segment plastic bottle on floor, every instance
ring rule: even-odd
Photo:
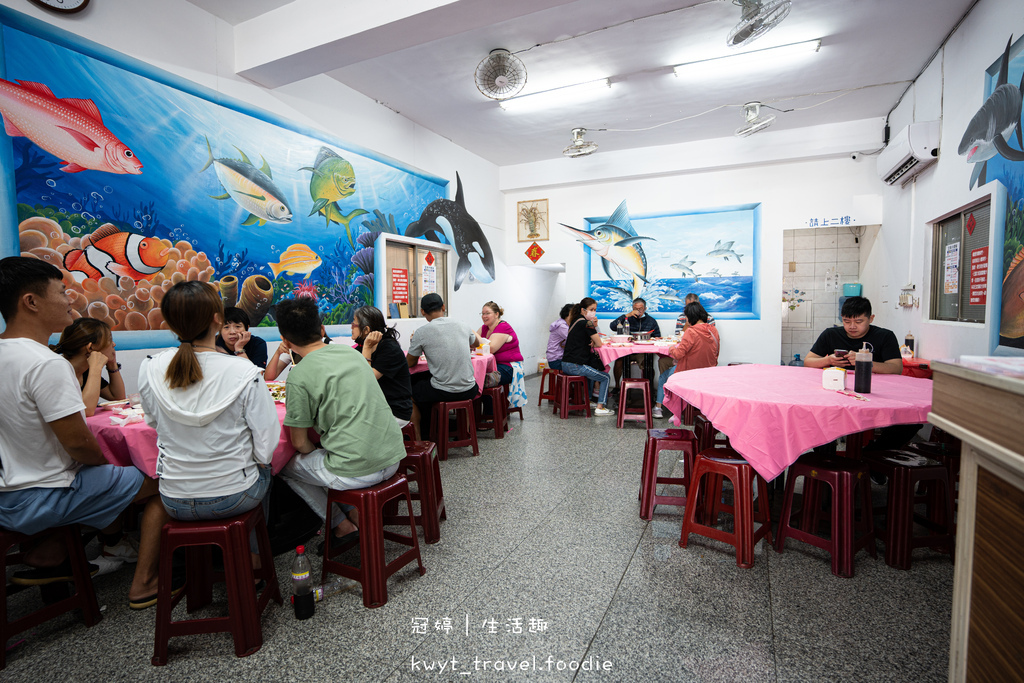
[[[355,582],[343,577],[335,577],[335,578],[320,585],[313,588],[312,592],[315,602],[318,602],[337,593],[339,593],[355,585]],[[294,604],[294,595],[291,600]]]
[[[299,545],[296,550],[296,556],[291,566],[293,605],[296,619],[309,619],[315,614],[315,601],[312,589],[311,569],[309,561],[305,554],[305,545]]]

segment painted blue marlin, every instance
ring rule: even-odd
[[[577,239],[601,257],[603,269],[610,279],[615,280],[619,279],[624,275],[632,279],[633,286],[631,291],[621,287],[610,287],[622,292],[634,299],[639,297],[647,280],[647,260],[639,241],[646,240],[656,241],[652,237],[637,236],[629,218],[625,199],[617,208],[605,223],[590,231],[580,230],[561,224],[566,229],[570,231]]]
[[[736,258],[737,262],[741,262],[741,255],[732,250],[733,241],[729,241],[724,243],[720,240],[717,240],[713,249],[706,254],[707,256],[724,258],[727,262],[730,256]]]
[[[1007,143],[1016,128],[1017,145],[1024,149],[1020,121],[1022,109],[1022,90],[1024,86],[1024,75],[1019,86],[1008,84],[1009,56],[1012,39],[1011,35],[1001,58],[996,87],[969,123],[959,144],[958,154],[966,157],[966,162],[974,164],[969,187],[974,188],[977,183],[985,184],[987,161],[998,154],[1011,161],[1024,161],[1024,151],[1013,148]]]
[[[405,235],[411,237],[423,237],[439,243],[441,235],[454,247],[458,257],[455,278],[455,292],[459,289],[467,274],[471,273],[476,280],[486,283],[493,282],[495,274],[493,258],[489,244],[477,221],[466,210],[461,179],[457,172],[457,190],[455,200],[441,199],[434,200],[423,210],[418,220],[409,224],[405,231]]]

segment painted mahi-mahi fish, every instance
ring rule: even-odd
[[[223,200],[232,199],[250,214],[241,224],[245,226],[256,225],[261,226],[268,222],[279,223],[290,223],[292,219],[292,212],[283,194],[273,181],[269,164],[261,157],[262,165],[259,169],[255,167],[242,150],[236,147],[241,155],[241,160],[227,158],[215,159],[208,139],[204,136],[208,151],[208,160],[199,172],[203,172],[212,165],[221,184],[225,191],[222,195],[210,195],[212,199]]]
[[[969,123],[959,144],[958,155],[966,157],[967,162],[974,165],[969,185],[970,189],[986,182],[987,161],[999,154],[1011,161],[1024,161],[1024,145],[1020,122],[1022,110],[1022,90],[1024,86],[1024,74],[1019,86],[1008,84],[1009,56],[1012,40],[1011,34],[1001,58],[996,87]],[[1010,147],[1009,140],[1015,129],[1019,150]]]
[[[327,147],[321,147],[312,167],[303,167],[299,170],[312,172],[309,188],[310,195],[314,202],[309,215],[319,214],[325,217],[327,228],[332,222],[345,227],[350,244],[354,246],[350,226],[351,219],[369,213],[360,207],[347,214],[343,213],[337,202],[350,196],[355,192],[356,184],[355,173],[351,163]]]
[[[618,280],[624,277],[632,280],[633,285],[631,291],[621,287],[609,287],[624,293],[634,299],[640,296],[647,279],[647,259],[640,242],[644,240],[657,241],[653,238],[637,235],[630,220],[625,199],[616,209],[606,222],[589,231],[576,229],[564,224],[560,224],[577,238],[576,239],[600,256],[603,269],[610,279]]]

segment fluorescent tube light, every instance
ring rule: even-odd
[[[573,103],[591,98],[597,90],[610,89],[611,85],[608,77],[596,80],[502,100],[499,102],[499,106],[506,111],[527,111]]]
[[[791,44],[716,58],[680,64],[673,67],[676,76],[717,75],[723,70],[785,57],[798,54],[819,52],[821,39],[814,40]]]

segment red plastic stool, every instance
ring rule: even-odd
[[[439,456],[441,460],[447,460],[449,448],[471,446],[473,455],[478,457],[479,453],[474,415],[473,398],[461,401],[438,402],[434,406],[432,416],[432,433],[436,441]],[[456,411],[457,425],[457,431],[454,439],[450,439],[449,416],[452,410]]]
[[[947,549],[952,559],[954,548],[952,494],[947,468],[940,463],[919,454],[896,451],[871,451],[863,454],[863,458],[871,471],[888,477],[887,505],[885,509],[886,525],[883,540],[887,564],[898,569],[910,569],[912,550],[919,547],[935,547]],[[943,495],[938,496],[928,495],[919,501],[915,495],[915,490],[919,482],[936,483],[943,485]],[[928,509],[928,520],[914,515],[914,507],[917,502],[925,502]],[[925,536],[914,536],[913,529],[915,521],[935,532]]]
[[[688,492],[691,479],[693,457],[696,452],[696,440],[692,431],[681,429],[648,429],[642,467],[640,494],[640,519],[651,520],[656,505],[666,505],[683,506],[687,503],[685,496],[657,495],[657,485],[675,485],[684,486]],[[684,466],[683,477],[658,477],[659,455],[662,450],[682,451]]]
[[[683,413],[681,417],[681,424],[686,425],[693,425],[698,411],[694,405],[684,402]]]
[[[556,397],[556,378],[560,374],[558,370],[549,368],[545,368],[542,373],[540,388],[540,392],[538,400],[538,406],[540,406],[544,400],[554,401]],[[545,389],[545,380],[547,380],[547,389]]]
[[[507,388],[504,384],[491,387],[485,387],[478,396],[473,399],[476,432],[493,430],[496,439],[503,439],[509,427],[508,422]],[[484,397],[490,397],[491,415],[485,415]]]
[[[683,548],[687,547],[689,533],[695,533],[733,545],[736,549],[736,564],[742,568],[751,568],[754,563],[754,546],[763,536],[770,545],[772,540],[766,483],[740,455],[731,449],[711,449],[700,452],[695,458],[691,477],[692,485],[688,490],[685,513],[679,544]],[[729,533],[698,522],[696,515],[703,477],[715,475],[730,479],[734,489],[734,506],[720,505],[721,485],[709,487],[709,495],[706,504],[711,506],[713,523],[717,522],[717,511],[732,512],[734,520],[734,531]],[[758,488],[758,500],[757,511],[753,509],[753,483],[756,477]],[[754,532],[753,522],[760,522],[761,526]]]
[[[326,523],[327,534],[333,534],[332,508],[334,503],[353,505],[357,509],[360,529],[359,539],[333,548],[331,542],[325,543],[325,554],[322,565],[322,583],[326,582],[328,573],[332,573],[357,581],[362,585],[364,606],[371,609],[387,603],[387,578],[415,559],[420,575],[425,574],[420,552],[413,514],[412,501],[407,481],[403,474],[398,473],[389,479],[372,487],[340,491],[329,488]],[[407,505],[408,514],[405,518],[410,530],[410,535],[404,535],[384,529],[383,509],[386,503],[398,497],[404,497]],[[388,563],[385,558],[383,540],[398,542],[411,548]],[[359,549],[359,566],[348,565],[332,558],[357,545]]]
[[[694,430],[697,440],[697,447],[698,451],[702,451],[712,448],[731,448],[729,440],[726,435],[719,436],[719,433],[705,416],[697,410],[694,417]]]
[[[520,418],[521,423],[524,419],[523,413],[521,407],[512,407],[508,401],[506,404],[506,414],[509,420],[512,413],[518,413]]]
[[[411,421],[401,428],[401,433],[402,431],[404,441],[416,441],[415,427]]]
[[[781,553],[784,549],[786,537],[790,537],[828,551],[831,556],[831,569],[833,574],[840,577],[852,577],[854,573],[854,558],[859,549],[866,548],[872,557],[877,558],[871,499],[871,485],[867,465],[848,458],[806,455],[790,466],[787,478],[785,497],[775,543],[776,550]],[[822,482],[832,487],[831,531],[830,538],[826,540],[816,535]],[[800,477],[804,477],[803,502],[799,513],[802,530],[791,525],[795,481]],[[862,497],[862,515],[859,525],[855,521],[855,493],[859,485]]]
[[[588,419],[591,415],[586,377],[569,375],[561,373],[556,376],[556,395],[552,413],[558,413],[561,419],[567,419],[569,411],[584,410]]]
[[[937,428],[933,427],[933,438],[938,432],[953,440],[929,441],[912,443],[900,450],[923,455],[939,462],[946,468],[952,490],[954,517],[958,510],[958,492],[960,477],[961,445],[960,440],[946,434]],[[930,487],[931,496],[941,495],[937,487]],[[940,509],[939,500],[933,500],[936,510]]]
[[[15,635],[37,626],[65,612],[78,608],[82,610],[83,620],[88,628],[101,621],[102,616],[96,598],[78,524],[45,530],[39,534],[25,535],[0,528],[0,671],[6,666],[7,641]],[[12,546],[54,533],[60,533],[64,538],[72,568],[75,592],[70,596],[43,607],[21,618],[8,622],[6,570],[7,566],[22,563],[22,552],[7,555]]]
[[[261,505],[249,511],[236,517],[196,522],[172,520],[164,525],[161,532],[160,565],[153,665],[160,666],[167,664],[168,641],[172,637],[205,633],[231,632],[237,658],[256,653],[262,645],[261,615],[271,599],[282,604],[269,538]],[[187,611],[192,612],[212,602],[212,585],[215,580],[225,581],[229,616],[177,621],[172,621],[172,610],[182,598],[187,596]],[[179,547],[186,547],[187,579],[184,592],[172,595],[172,553]],[[211,571],[211,545],[218,545],[223,552],[224,572]],[[255,529],[261,564],[261,569],[252,569],[249,538]],[[257,597],[253,579],[263,579],[266,585]]]
[[[414,441],[405,443],[406,455],[400,462],[398,471],[404,473],[408,482],[417,482],[419,490],[410,493],[412,500],[420,500],[420,514],[414,516],[417,525],[422,529],[425,543],[432,544],[440,541],[440,521],[446,519],[446,511],[436,448],[434,442]],[[383,513],[384,525],[406,524],[407,516],[398,516],[398,499],[396,498],[386,504]]]
[[[621,429],[625,420],[644,420],[647,429],[650,430],[653,426],[650,398],[649,380],[643,379],[622,378],[620,382],[620,391],[617,418],[617,427]],[[627,409],[627,393],[631,390],[635,391],[639,390],[642,394],[642,409]]]

